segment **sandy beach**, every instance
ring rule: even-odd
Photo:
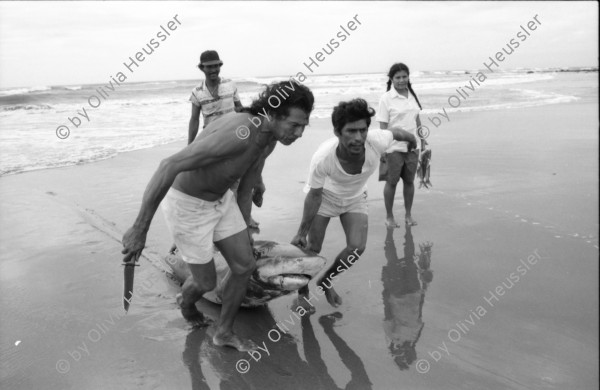
[[[405,226],[388,233],[384,225],[383,184],[372,178],[369,183],[369,238],[364,256],[335,283],[345,304],[334,310],[323,298],[315,302],[317,313],[297,319],[290,314],[293,296],[283,297],[258,310],[243,310],[236,323],[237,331],[269,349],[257,361],[247,354],[213,346],[210,336],[212,328],[193,330],[181,317],[174,298],[180,287],[166,276],[161,259],[171,244],[161,212],[156,215],[148,237],[148,247],[135,276],[135,294],[128,315],[121,308],[122,277],[120,237],[136,217],[144,188],[161,159],[183,148],[183,142],[126,153],[95,163],[0,177],[1,221],[0,258],[2,389],[398,389],[591,389],[598,384],[598,101],[504,110],[455,113],[449,122],[431,130],[433,188],[417,190],[412,213],[419,224],[407,234]],[[290,242],[299,224],[304,199],[303,186],[312,154],[318,144],[333,135],[329,119],[315,119],[300,140],[288,147],[279,144],[263,170],[267,188],[263,207],[252,213],[262,229],[256,239]],[[346,244],[340,223],[331,221],[321,254],[330,260]],[[399,353],[389,351],[390,335],[409,340]],[[430,264],[415,261],[426,243],[432,243]],[[278,321],[286,324],[290,331],[277,340],[270,332]],[[216,319],[220,307],[203,301],[199,307]],[[396,198],[396,216],[403,216],[400,192]],[[247,369],[238,365],[241,358],[248,361]]]

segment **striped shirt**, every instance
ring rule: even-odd
[[[218,93],[216,98],[212,96],[203,79],[193,90],[189,100],[194,105],[201,108],[204,120],[204,127],[222,115],[234,111],[235,106],[234,102],[239,102],[240,100],[235,83],[228,79],[221,79],[218,88]]]

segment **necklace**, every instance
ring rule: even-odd
[[[219,87],[219,83],[217,83],[217,84],[212,90],[206,83],[206,86],[210,93],[213,97],[217,98],[219,97],[218,92]]]

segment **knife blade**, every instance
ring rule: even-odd
[[[134,275],[135,266],[139,266],[139,264],[135,264],[135,259],[133,259],[129,262],[123,263],[124,269],[124,280],[123,303],[123,307],[126,312],[128,311],[133,295]]]

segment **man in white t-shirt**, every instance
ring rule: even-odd
[[[385,130],[367,130],[375,113],[362,98],[346,102],[341,102],[333,109],[332,118],[335,137],[322,143],[312,158],[307,184],[305,188],[306,196],[302,220],[296,236],[292,239],[291,243],[320,253],[327,226],[331,218],[339,216],[346,235],[346,247],[337,255],[333,264],[317,281],[317,290],[325,294],[329,303],[335,307],[341,305],[341,298],[335,291],[332,285],[338,274],[348,269],[365,250],[368,226],[367,181],[377,168],[381,156],[394,141],[407,141],[412,149],[417,145],[414,135],[404,130],[392,128]],[[299,290],[298,305],[313,313],[314,308],[308,299],[308,287]]]

